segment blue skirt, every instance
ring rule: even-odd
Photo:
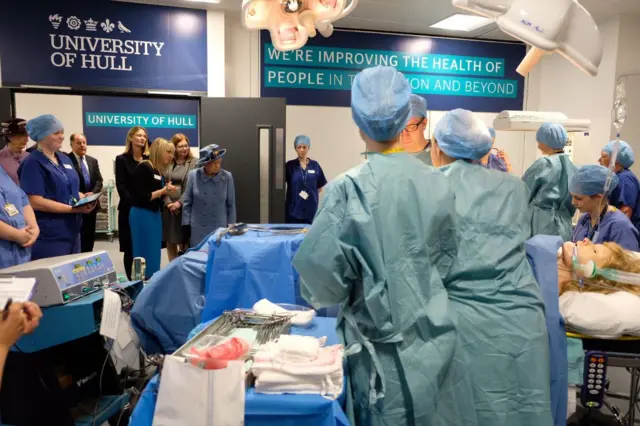
[[[149,278],[160,269],[162,242],[162,217],[160,211],[152,211],[145,209],[136,207],[132,207],[128,217],[130,223],[133,253],[134,258],[141,257],[145,259],[146,263],[146,277]]]

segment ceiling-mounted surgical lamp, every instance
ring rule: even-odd
[[[528,44],[532,47],[516,71],[525,77],[545,54],[557,52],[583,71],[593,76],[597,75],[603,52],[603,46],[598,28],[588,11],[575,0],[451,0],[454,6],[494,20],[502,31]]]
[[[297,50],[306,44],[309,37],[315,37],[317,31],[326,38],[333,34],[333,22],[345,17],[353,11],[359,1],[357,0],[334,0],[243,0],[242,9],[242,22],[246,29],[266,29],[270,31],[272,42],[275,48],[282,51]]]

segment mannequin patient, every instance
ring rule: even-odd
[[[640,273],[640,258],[635,257],[631,252],[625,250],[616,243],[593,244],[588,240],[576,243],[566,242],[559,253],[557,262],[559,283],[560,295],[570,291],[585,292],[593,292],[607,294],[624,291],[640,296],[640,286],[624,284],[598,277],[591,279],[584,279],[583,287],[575,280],[572,271],[572,259],[574,247],[577,247],[577,256],[579,263],[585,264],[593,260],[599,269],[614,269],[625,272]]]

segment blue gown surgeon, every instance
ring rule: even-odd
[[[568,139],[568,134],[562,125],[555,123],[544,123],[538,130],[536,134],[539,149],[544,156],[535,161],[525,173],[523,179],[530,191],[529,204],[531,218],[532,236],[539,235],[548,235],[559,236],[565,241],[570,241],[571,237],[572,219],[576,211],[572,203],[572,198],[568,188],[569,181],[576,172],[577,168],[571,161],[568,155],[564,154],[564,148]]]
[[[425,133],[428,121],[427,116],[427,100],[419,95],[413,94],[410,101],[411,112],[410,113],[410,118],[402,133],[401,141],[403,149],[417,158],[425,164],[431,166],[430,145],[429,141],[425,137]]]
[[[525,244],[531,233],[528,218],[528,190],[520,179],[509,174],[486,169],[476,162],[488,153],[492,145],[492,139],[486,125],[469,111],[459,109],[447,113],[437,124],[431,153],[434,165],[449,179],[449,184],[454,195],[457,220],[458,257],[451,273],[444,279],[449,296],[458,315],[457,329],[461,338],[469,374],[473,383],[475,408],[480,426],[548,426],[553,424],[550,406],[550,364],[547,329],[541,293],[526,257]]]
[[[301,277],[301,291],[304,298],[317,309],[340,304],[339,330],[347,346],[349,369],[355,418],[353,424],[364,426],[375,425],[477,425],[475,411],[468,409],[473,393],[468,379],[455,326],[455,315],[440,276],[448,273],[456,257],[454,200],[445,177],[401,149],[400,136],[409,118],[411,87],[403,75],[390,66],[366,69],[355,77],[351,93],[352,115],[369,154],[368,162],[352,169],[328,185],[318,213],[293,262]]]
[[[610,199],[610,203],[628,217],[629,217],[636,228],[640,231],[640,182],[635,174],[629,169],[634,164],[635,160],[634,152],[630,145],[624,141],[620,141],[620,146],[614,169],[618,177],[619,181],[618,185],[611,194]],[[616,141],[611,141],[603,148],[599,162],[603,167],[610,167],[611,158],[615,147]]]
[[[285,207],[286,223],[299,224],[311,224],[318,208],[320,194],[323,188],[327,183],[323,170],[318,162],[309,158],[308,155],[311,145],[311,141],[309,137],[300,135],[295,138],[294,145],[297,154],[297,158],[286,163],[286,179],[287,187]]]
[[[73,207],[80,197],[79,190],[79,178],[68,156],[59,151],[65,138],[63,125],[55,116],[46,114],[27,121],[27,130],[31,139],[38,143],[37,147],[21,164],[18,171],[21,188],[28,196],[40,229],[40,235],[32,250],[32,260],[61,256],[80,252],[80,233],[82,221],[81,215],[89,213],[96,207],[96,202],[79,207]]]
[[[581,167],[570,181],[569,189],[573,197],[573,203],[583,213],[574,230],[572,241],[577,242],[588,240],[595,244],[600,244],[606,242],[614,242],[628,250],[639,252],[639,232],[633,225],[628,217],[615,207],[610,205],[605,192],[605,185],[608,177],[612,178],[610,191],[615,189],[618,184],[618,176],[610,172],[607,168],[597,165]]]
[[[0,269],[6,268],[29,262],[31,258],[31,248],[39,236],[39,231],[34,212],[29,203],[27,196],[0,165]]]

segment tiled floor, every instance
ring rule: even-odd
[[[107,251],[115,265],[118,274],[123,274],[125,273],[122,254],[119,250],[119,243],[117,239],[110,243],[107,239],[101,239],[96,241],[94,251]],[[167,255],[166,250],[162,250],[161,267],[165,267],[169,263]]]

